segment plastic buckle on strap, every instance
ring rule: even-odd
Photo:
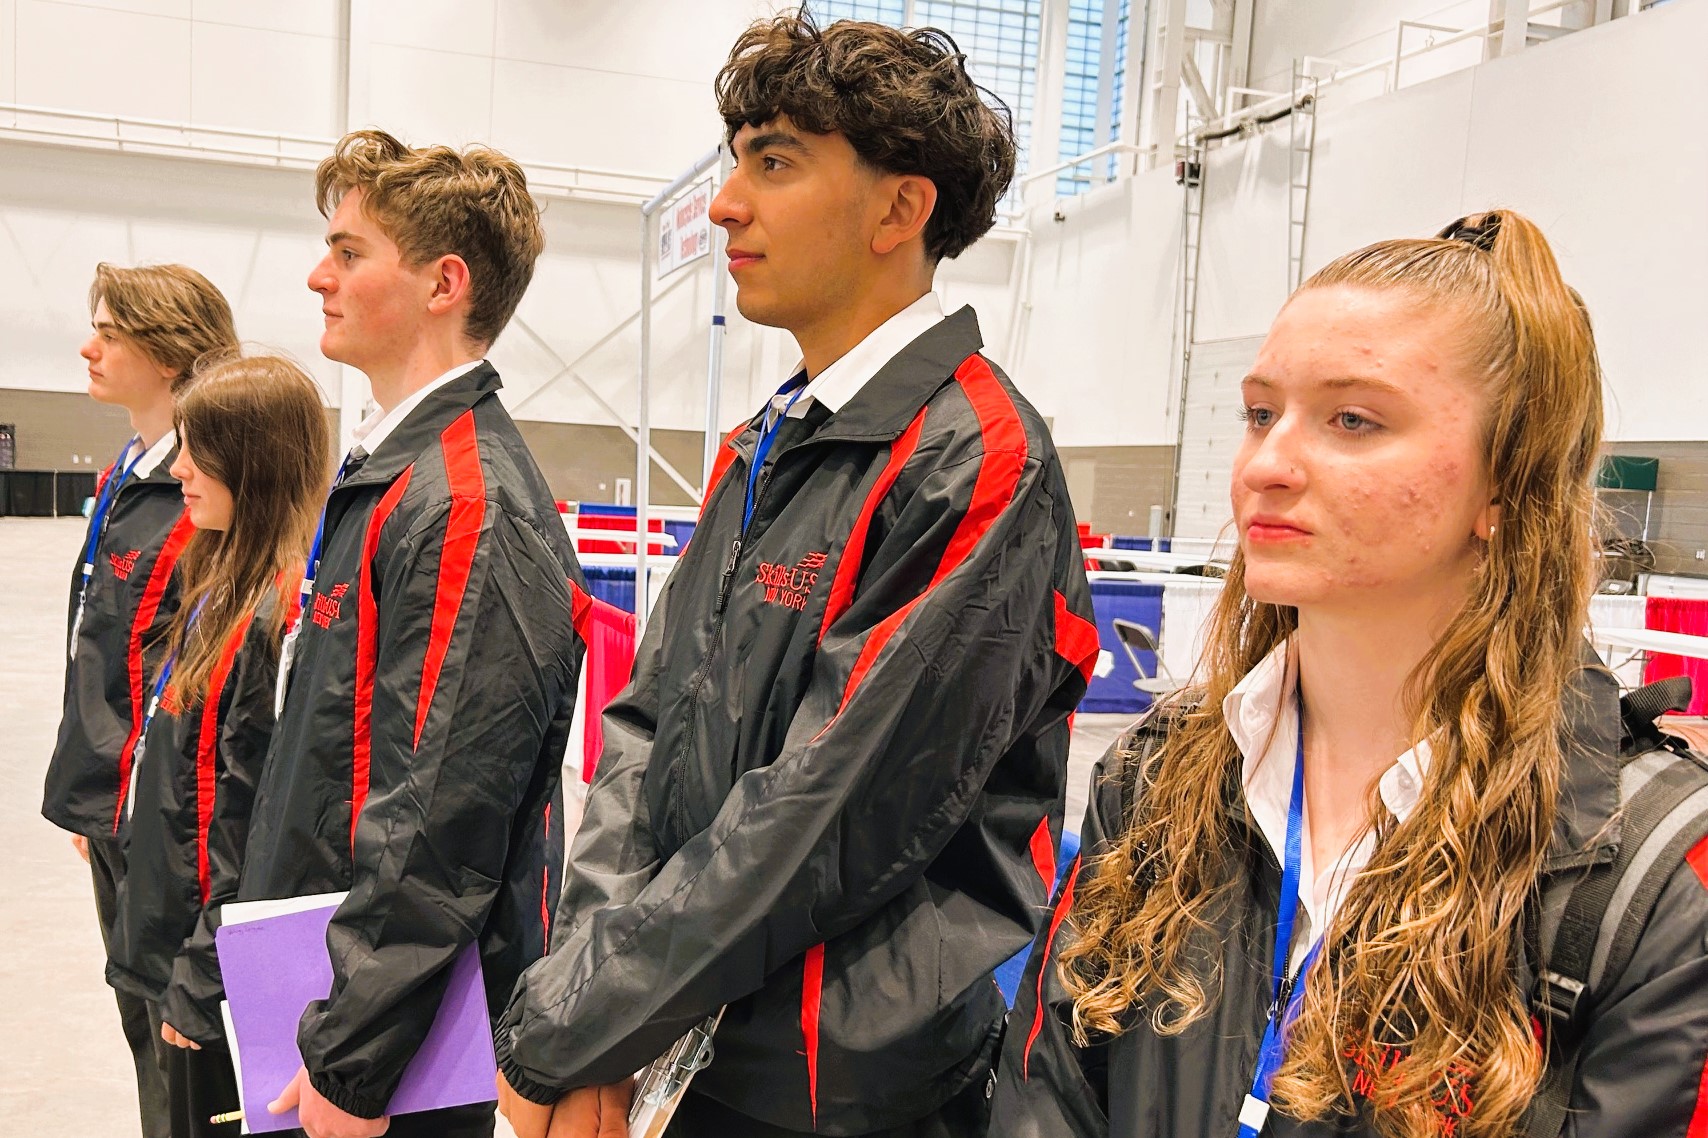
[[[1553,971],[1542,971],[1537,980],[1537,1001],[1540,1011],[1544,1012],[1557,1023],[1562,1025],[1570,1023],[1574,1016],[1579,1002],[1587,986],[1583,982]]]

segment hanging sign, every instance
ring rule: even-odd
[[[709,208],[713,195],[713,181],[708,178],[685,191],[660,212],[658,249],[658,274],[661,278],[710,253],[713,246]]]

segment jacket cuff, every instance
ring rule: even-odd
[[[210,1014],[203,1003],[192,996],[177,983],[170,983],[159,1001],[160,1018],[183,1035],[202,1045],[226,1045],[223,1021],[215,1014]]]
[[[509,1025],[501,1023],[495,1034],[494,1045],[497,1064],[506,1082],[513,1091],[523,1098],[537,1105],[552,1106],[569,1093],[569,1088],[557,1088],[535,1081],[526,1074],[511,1054],[509,1037],[511,1029]]]
[[[372,1098],[343,1086],[326,1075],[310,1072],[310,1082],[314,1089],[330,1103],[348,1114],[365,1119],[378,1119],[385,1114],[386,1101]]]

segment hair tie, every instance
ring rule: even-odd
[[[1492,253],[1499,232],[1501,216],[1499,212],[1492,211],[1481,215],[1482,221],[1477,225],[1472,225],[1470,216],[1462,217],[1451,223],[1437,234],[1440,239],[1463,241],[1485,252]]]

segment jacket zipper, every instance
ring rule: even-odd
[[[726,611],[744,542],[746,525],[745,520],[743,528],[733,540],[721,577],[718,595],[714,610],[714,621],[708,647],[690,685],[688,705],[688,720],[684,741],[672,765],[673,794],[670,813],[671,820],[679,833],[685,829],[685,771],[688,757],[692,751],[695,735],[695,712],[700,694],[709,676],[711,662],[716,653],[725,621]],[[771,465],[760,472],[755,495],[754,514],[758,513],[770,480]]]

